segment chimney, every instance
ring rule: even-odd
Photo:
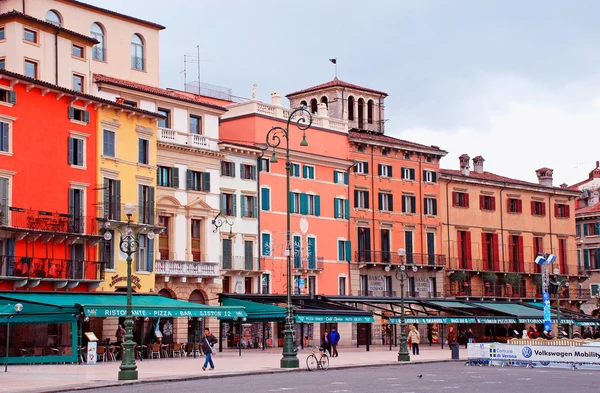
[[[553,169],[548,168],[544,167],[537,170],[536,169],[536,173],[540,185],[548,187],[552,187],[553,185]]]
[[[273,92],[271,93],[272,101],[272,105],[277,106],[281,106],[281,95],[277,92]]]
[[[484,159],[482,156],[475,156],[477,157],[473,158],[473,163],[474,171],[479,174],[483,173],[483,164],[485,160]]]
[[[324,103],[319,103],[318,105],[317,112],[318,116],[325,117],[329,116],[328,115],[328,109],[326,104]]]
[[[470,157],[466,154],[462,154],[459,158],[461,174],[465,176],[469,176],[470,170],[469,163]]]

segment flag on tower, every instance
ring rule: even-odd
[[[330,62],[334,64],[337,64],[337,59],[335,58],[331,58],[333,59],[329,59]]]

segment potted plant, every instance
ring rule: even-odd
[[[506,273],[504,277],[504,283],[505,283],[507,287],[512,289],[512,293],[514,296],[514,288],[519,286],[518,285],[520,284],[522,276],[518,273]]]
[[[452,281],[458,283],[458,289],[459,295],[464,295],[465,291],[464,284],[466,284],[467,278],[468,278],[466,272],[465,272],[461,270],[458,270],[453,273],[452,273],[450,277]]]
[[[495,273],[491,272],[485,272],[482,276],[482,280],[484,281],[484,285],[486,289],[486,294],[492,292],[491,287],[496,284],[497,280],[498,282],[498,277]]]

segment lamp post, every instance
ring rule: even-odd
[[[233,236],[232,229],[233,223],[231,223],[225,215],[220,211],[217,215],[212,221],[213,226],[215,227],[213,231],[213,233],[215,233],[225,224],[229,225],[229,233],[228,237],[230,240]]]
[[[21,312],[23,309],[23,305],[19,303],[15,304],[14,309],[15,313],[13,314],[8,315],[7,320],[7,333],[6,337],[5,358],[5,372],[7,372],[8,361],[9,353],[9,347],[10,341],[9,343],[10,333],[10,319]]]
[[[286,161],[285,165],[286,173],[287,217],[286,246],[285,254],[287,259],[287,297],[286,316],[284,333],[283,356],[280,362],[280,368],[299,368],[299,360],[294,349],[294,320],[292,310],[291,288],[292,284],[291,276],[292,272],[291,261],[291,232],[290,191],[290,180],[292,167],[290,160],[289,135],[291,122],[295,122],[298,129],[303,131],[303,136],[300,146],[307,147],[308,143],[306,139],[305,131],[312,125],[312,116],[305,106],[303,106],[291,112],[287,120],[285,128],[279,126],[275,126],[270,129],[266,136],[266,144],[273,149],[270,163],[276,163],[277,161],[275,150],[281,143],[284,138],[286,142],[285,150],[286,156]]]
[[[132,300],[132,255],[136,253],[139,249],[139,241],[140,231],[134,234],[131,225],[132,217],[135,211],[135,206],[131,203],[126,203],[123,208],[124,212],[127,217],[127,220],[124,233],[117,227],[116,229],[120,235],[119,250],[127,255],[126,261],[127,263],[127,298],[125,323],[125,342],[122,344],[123,348],[123,354],[118,377],[119,380],[137,380],[138,376],[137,367],[135,360],[135,347],[136,343],[133,340],[133,329]],[[108,241],[112,239],[112,235],[109,231],[105,231],[104,235],[104,239]],[[148,240],[153,240],[155,235],[152,230],[147,233]],[[110,227],[107,224],[106,228]]]
[[[410,361],[410,355],[408,349],[406,333],[405,329],[406,325],[405,318],[405,310],[404,303],[405,299],[404,286],[404,281],[409,278],[409,271],[405,264],[401,264],[396,270],[395,274],[396,278],[400,281],[401,285],[401,311],[400,328],[401,332],[400,337],[400,345],[398,355],[398,361]],[[419,269],[414,264],[412,267],[412,271],[415,272]]]
[[[555,282],[550,282],[556,285],[556,290],[557,312],[557,335],[559,339],[563,338],[561,322],[560,298],[562,291],[563,286],[569,288],[569,283],[567,278],[559,276],[560,270],[555,268],[553,272],[555,275]]]

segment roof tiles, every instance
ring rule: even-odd
[[[318,85],[290,93],[285,97],[291,97],[296,95],[310,92],[334,87],[342,87],[359,90],[366,92],[387,96],[388,94],[384,92],[368,88],[363,87],[340,80],[336,77],[331,81]]]
[[[19,18],[27,20],[39,24],[56,29],[67,34],[77,37],[83,40],[87,41],[92,44],[97,44],[98,42],[95,38],[76,32],[43,20],[34,17],[20,12],[15,10],[14,10],[0,14],[0,21],[10,18]]]
[[[367,141],[387,143],[402,146],[409,148],[420,149],[425,149],[434,151],[444,155],[447,153],[445,151],[436,146],[428,146],[404,140],[388,136],[381,134],[377,134],[365,132],[355,131],[349,131],[348,133],[350,140],[363,140]]]

